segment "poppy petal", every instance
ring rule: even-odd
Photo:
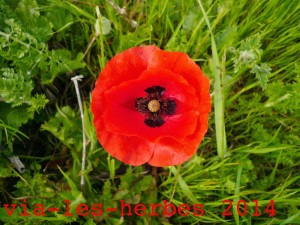
[[[138,78],[143,71],[147,68],[150,56],[152,55],[155,50],[158,50],[158,48],[154,46],[145,46],[143,47],[134,47],[116,55],[110,60],[102,71],[97,82],[101,83],[100,89],[106,90],[116,85],[120,85],[120,82]]]
[[[141,165],[147,162],[151,157],[153,153],[154,148],[152,148],[152,143],[148,141],[138,137],[133,137],[125,135],[122,135],[107,131],[106,129],[102,129],[105,127],[102,120],[98,120],[95,124],[97,130],[97,134],[98,138],[104,149],[114,157],[123,162],[131,165],[136,166]]]
[[[179,142],[178,140],[171,138],[162,138],[159,142],[154,149],[153,155],[152,156],[148,163],[153,166],[162,166],[177,165],[182,163],[186,161],[192,157],[196,152],[198,148],[199,143],[203,138],[207,131],[208,125],[208,114],[204,114],[198,118],[197,128],[195,130],[194,134],[188,136],[183,140]]]
[[[92,95],[92,110],[96,115],[100,115],[104,108],[105,108],[102,101],[102,94],[106,90],[110,89],[114,86],[119,85],[121,82],[126,81],[133,79],[137,79],[143,71],[147,68],[149,59],[151,55],[154,51],[158,49],[156,46],[144,46],[142,47],[137,47],[131,48],[125,51],[114,56],[106,65],[101,74],[97,80]]]
[[[187,80],[189,84],[192,84],[195,88],[197,97],[199,95],[199,102],[201,102],[201,112],[210,112],[211,106],[211,102],[209,92],[209,86],[210,86],[208,78],[204,76],[203,72],[201,70],[197,64],[192,60],[191,60],[187,54],[180,52],[173,52],[165,51],[158,49],[154,51],[149,60],[148,69],[157,68],[165,68],[171,70],[173,73],[180,74]]]
[[[189,140],[179,141],[178,140],[171,138],[162,138],[159,143],[155,145],[153,154],[151,158],[148,162],[150,165],[155,166],[167,166],[180,164],[184,162],[193,156],[197,150],[198,142],[188,141]]]
[[[106,122],[105,127],[112,132],[132,136],[137,136],[154,141],[162,137],[167,136],[173,137],[177,139],[184,139],[188,134],[193,134],[196,127],[199,112],[193,105],[197,100],[191,87],[187,85],[185,81],[181,76],[174,74],[167,70],[148,70],[142,75],[140,79],[127,82],[106,92],[105,95],[106,102],[109,102],[105,111],[103,114],[103,118]],[[136,99],[144,95],[145,95],[145,89],[155,85],[164,86],[166,90],[164,93],[167,97],[175,100],[178,106],[178,110],[176,109],[175,114],[164,118],[165,122],[162,126],[153,128],[148,126],[144,123],[145,116],[136,110],[135,103]],[[182,132],[178,132],[179,129]]]

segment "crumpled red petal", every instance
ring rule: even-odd
[[[192,88],[186,84],[185,80],[179,75],[174,74],[166,70],[149,70],[144,72],[140,79],[128,82],[105,93],[106,102],[109,102],[106,109],[103,114],[103,119],[107,121],[105,125],[108,130],[112,132],[130,136],[138,136],[151,141],[157,141],[161,138],[167,136],[172,137],[179,140],[183,140],[188,134],[193,134],[197,124],[197,120],[199,113],[193,104],[198,101]],[[165,96],[170,96],[176,101],[177,107],[174,115],[164,117],[165,123],[162,127],[153,128],[145,125],[144,121],[145,116],[137,111],[135,107],[135,100],[139,97],[143,97],[145,94],[145,89],[155,85],[166,87]]]
[[[107,63],[105,67],[101,72],[101,74],[97,80],[95,84],[95,88],[92,94],[92,103],[91,107],[94,114],[101,114],[104,108],[104,106],[101,98],[104,91],[108,90],[113,87],[123,82],[133,79],[137,79],[143,71],[147,69],[148,63],[150,57],[154,51],[160,49],[155,46],[145,46],[143,47],[134,47],[116,55]],[[94,118],[97,119],[97,116]]]
[[[117,134],[106,130],[103,122],[100,118],[95,125],[96,127],[101,128],[101,132],[97,132],[97,135],[100,142],[105,150],[114,157],[123,162],[134,166],[138,166],[143,164],[149,161],[149,160],[153,154],[154,148],[152,148],[152,143],[148,141],[138,137],[132,137],[130,136]]]
[[[163,138],[157,143],[153,142],[137,137],[132,137],[130,136],[117,134],[112,132],[108,132],[107,130],[103,130],[98,136],[99,140],[104,148],[114,157],[125,163],[130,165],[137,166],[141,165],[147,162],[151,165],[160,167],[163,166],[175,165],[180,164],[191,158],[195,153],[197,149],[199,143],[194,139],[186,140],[181,142],[175,139],[168,137]],[[104,127],[105,125],[98,120],[97,127]]]
[[[187,141],[182,142],[174,139],[172,138],[162,138],[160,141],[159,145],[156,145],[152,156],[148,163],[153,166],[158,166],[158,167],[162,165],[168,166],[169,165],[177,165],[182,163],[186,161],[192,157],[195,153],[197,149],[198,143],[187,143]]]
[[[172,52],[164,51],[159,49],[155,51],[151,55],[147,69],[158,68],[163,68],[168,69],[174,73],[182,75],[188,82],[191,85],[195,88],[196,92],[196,96],[198,96],[201,103],[201,112],[210,112],[211,107],[211,103],[209,91],[210,85],[208,78],[204,75],[199,66],[193,61],[189,58],[187,54],[180,52]]]

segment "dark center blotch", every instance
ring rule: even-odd
[[[152,86],[154,87],[150,87],[146,89],[145,88],[145,92],[147,92],[149,94],[153,94],[157,93],[161,95],[165,90],[165,88],[158,86]]]
[[[173,115],[175,112],[176,108],[176,104],[174,100],[166,100],[165,103],[166,107],[165,108],[165,113],[168,115]]]
[[[164,120],[160,117],[156,117],[158,118],[146,118],[144,121],[144,123],[148,126],[153,128],[155,127],[159,127],[163,125],[164,124]]]
[[[165,123],[164,118],[165,116],[174,114],[176,109],[176,103],[174,100],[164,97],[163,94],[165,90],[166,89],[160,86],[153,86],[146,89],[144,90],[147,94],[147,96],[138,98],[136,99],[135,106],[137,111],[143,114],[145,114],[145,118],[144,123],[148,126],[153,128],[162,126]]]

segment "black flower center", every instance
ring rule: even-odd
[[[163,125],[165,123],[164,118],[167,115],[172,115],[175,113],[176,107],[176,103],[174,100],[166,98],[163,95],[165,88],[158,86],[153,86],[146,89],[145,88],[145,92],[148,94],[144,97],[141,97],[136,99],[135,106],[137,111],[143,114],[145,114],[145,118],[144,122],[147,126],[152,127],[159,127]]]

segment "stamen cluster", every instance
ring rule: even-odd
[[[163,94],[165,92],[165,88],[158,86],[153,86],[146,89],[147,96],[138,98],[137,97],[135,106],[137,111],[143,114],[145,114],[145,118],[144,123],[148,126],[153,128],[162,126],[165,123],[164,118],[165,116],[174,114],[176,109],[176,104],[174,100],[170,99],[164,97]]]

